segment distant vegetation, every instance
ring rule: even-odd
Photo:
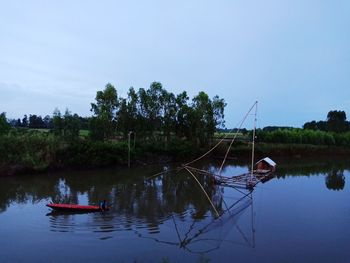
[[[335,111],[329,111],[327,115],[327,120],[325,121],[316,121],[306,122],[303,127],[304,129],[325,131],[338,133],[349,132],[350,130],[350,122],[347,121],[346,113],[343,111],[339,111],[333,110]]]
[[[26,115],[21,119],[13,120],[9,120],[9,124],[14,128],[45,129],[50,130],[54,135],[59,136],[67,140],[74,140],[81,135],[89,136],[91,140],[98,141],[105,141],[121,137],[127,139],[129,132],[136,133],[138,138],[144,140],[162,140],[168,142],[173,138],[190,141],[197,145],[203,146],[208,144],[212,139],[217,128],[223,127],[224,123],[224,110],[226,103],[216,95],[212,100],[205,92],[201,92],[190,101],[185,91],[177,95],[165,90],[160,82],[153,82],[148,90],[141,88],[136,92],[134,88],[130,88],[126,98],[119,97],[116,90],[113,85],[107,84],[104,90],[97,92],[95,102],[91,104],[92,117],[81,117],[76,114],[72,114],[67,108],[63,115],[58,108],[54,110],[52,117],[47,115],[43,118],[36,115]],[[4,119],[6,123],[6,116],[3,112]],[[83,134],[78,131],[84,130]]]
[[[343,111],[329,111],[326,121],[315,121],[304,123],[303,129],[287,127],[274,127],[270,126],[257,130],[257,141],[260,142],[273,143],[296,144],[330,145],[343,146],[350,146],[350,124],[346,118],[346,113]]]
[[[5,113],[0,113],[0,174],[10,174],[22,172],[32,172],[43,171],[49,168],[80,167],[94,167],[115,164],[126,165],[128,156],[128,140],[131,140],[131,153],[132,159],[142,163],[158,160],[160,156],[183,157],[192,155],[211,146],[215,140],[224,136],[233,137],[238,130],[229,130],[224,128],[224,111],[226,103],[217,96],[211,99],[203,91],[190,100],[185,91],[177,95],[165,90],[159,82],[153,82],[147,90],[142,88],[137,91],[131,87],[128,92],[127,98],[120,97],[113,85],[107,84],[104,90],[97,92],[95,100],[91,105],[92,117],[83,117],[71,113],[67,108],[63,114],[56,108],[51,116],[24,115],[23,119],[7,120]],[[350,144],[350,126],[344,111],[329,111],[326,121],[313,121],[305,123],[303,128],[269,126],[256,131],[257,152],[263,154],[275,154],[296,155],[307,152],[317,153],[317,151],[347,154]],[[249,153],[252,131],[243,128],[239,130],[237,138],[239,142],[230,153],[237,154]],[[219,155],[222,149],[218,147]]]
[[[7,120],[4,112],[0,117],[0,173],[13,173],[45,170],[49,168],[72,167],[93,167],[114,164],[123,164],[127,163],[128,149],[127,140],[129,136],[132,141],[132,156],[142,162],[151,160],[154,155],[186,156],[192,154],[200,148],[208,146],[213,139],[216,128],[223,127],[225,102],[216,95],[212,100],[205,92],[201,92],[190,101],[186,91],[176,95],[165,90],[159,82],[153,82],[148,90],[141,88],[137,92],[131,87],[126,98],[119,97],[113,85],[107,84],[104,90],[97,92],[95,100],[91,105],[92,117],[81,117],[76,114],[72,114],[67,108],[63,115],[59,109],[55,109],[52,116],[43,117],[35,115],[24,115],[23,119]]]

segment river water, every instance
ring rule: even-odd
[[[349,175],[350,165],[349,161],[280,160],[274,178],[264,183],[259,183],[251,194],[245,190],[214,185],[204,176],[198,177],[220,215],[219,219],[195,180],[186,171],[170,171],[177,166],[148,166],[129,169],[116,169],[21,176],[0,178],[0,262],[246,262],[350,262],[350,202]],[[111,210],[103,213],[73,214],[52,213],[45,205],[51,201],[68,203],[95,204],[106,198],[111,205]],[[231,162],[224,167],[223,174],[233,176],[249,170],[248,164]],[[196,167],[217,172],[219,163],[207,161]],[[153,174],[166,170],[170,172],[150,179]]]

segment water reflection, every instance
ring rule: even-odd
[[[332,170],[332,171],[328,173],[325,179],[325,182],[328,189],[333,190],[340,191],[338,190],[343,190],[345,186],[345,181],[344,170]]]
[[[349,216],[347,203],[349,192],[345,187],[345,179],[349,174],[349,163],[292,161],[284,161],[278,161],[277,177],[284,180],[273,179],[255,190],[245,197],[235,189],[214,185],[206,176],[198,177],[216,208],[221,213],[228,209],[219,219],[215,219],[212,208],[196,182],[188,176],[187,172],[173,173],[148,180],[148,177],[160,171],[162,167],[145,167],[133,169],[65,173],[46,175],[0,178],[0,209],[2,254],[11,259],[22,256],[21,260],[13,260],[8,262],[25,261],[25,257],[38,247],[48,255],[58,255],[58,261],[65,261],[64,255],[80,257],[82,249],[76,250],[76,244],[83,244],[86,255],[91,261],[128,262],[133,259],[138,262],[150,262],[168,258],[170,262],[179,261],[178,254],[187,262],[194,262],[197,253],[214,261],[225,262],[234,254],[237,262],[251,262],[266,261],[270,258],[275,262],[282,262],[287,254],[303,261],[298,255],[317,255],[320,246],[327,244],[348,244],[348,236],[344,229],[348,229]],[[106,199],[113,205],[108,213],[71,214],[53,213],[46,214],[50,211],[45,205],[49,200],[85,204],[97,204],[101,199]],[[224,171],[225,175],[240,174],[248,169],[248,165],[240,166],[234,161],[230,161]],[[257,227],[259,236],[255,241],[254,207],[258,213]],[[200,168],[215,171],[219,165],[206,163]],[[299,251],[294,251],[306,234],[314,240],[303,239],[308,245],[299,246]],[[32,262],[45,258],[45,254],[32,254]],[[282,240],[284,250],[278,254],[273,248],[280,245]],[[108,252],[102,255],[96,255],[95,250]],[[306,178],[292,178],[301,176],[314,177],[311,181]],[[338,192],[330,191],[324,194],[326,188]],[[315,194],[316,198],[310,198],[310,193]],[[340,258],[335,258],[335,262],[342,262]],[[61,248],[56,254],[55,247]],[[323,255],[316,260],[322,261]],[[329,221],[337,223],[329,225]],[[31,240],[31,236],[37,237]]]
[[[136,232],[140,238],[149,239],[155,242],[178,247],[192,253],[196,253],[201,254],[210,252],[219,249],[222,244],[226,243],[230,245],[236,245],[247,246],[253,248],[255,247],[254,211],[253,210],[253,195],[249,194],[242,197],[232,203],[229,207],[229,209],[218,218],[211,217],[200,220],[194,218],[184,217],[179,218],[173,215],[164,223],[170,231],[166,231],[166,235],[158,235],[154,237],[151,235],[146,235],[141,232],[137,231]],[[248,224],[248,229],[246,222],[242,223],[243,227],[239,224],[241,217],[247,214],[250,210],[250,221],[251,225]]]
[[[330,159],[328,158],[324,160],[322,159],[314,160],[316,159],[296,160],[287,161],[282,159],[282,164],[278,164],[278,169],[276,175],[279,178],[285,178],[291,176],[316,176],[325,175],[325,184],[327,189],[339,191],[344,190],[345,186],[345,177],[344,172],[350,169],[349,161],[340,159]]]
[[[140,218],[146,218],[151,224],[156,222],[157,218],[165,217],[173,212],[180,214],[189,207],[195,207],[195,212],[192,216],[198,219],[203,218],[210,209],[210,205],[201,194],[195,194],[194,189],[198,189],[196,183],[188,178],[188,174],[176,174],[172,176],[168,176],[155,180],[145,180],[149,175],[160,171],[159,167],[143,167],[130,170],[119,171],[77,172],[69,174],[44,175],[0,178],[0,213],[13,203],[35,203],[44,200],[59,202],[90,204],[98,204],[99,200],[107,199],[112,203],[115,211]],[[322,174],[326,175],[325,183],[327,188],[331,190],[343,190],[345,186],[345,180],[344,171],[349,169],[349,161],[325,160],[278,160],[278,169],[276,174],[279,179],[292,176],[310,176]],[[210,197],[215,200],[217,208],[222,211],[222,197],[218,189],[212,185],[210,180],[204,176],[199,178],[201,183],[205,188]],[[229,175],[239,174],[241,170],[247,170],[248,166],[239,166],[236,160],[231,160],[224,168],[223,173]],[[204,161],[199,168],[214,172],[220,167],[220,160]]]
[[[0,178],[0,212],[4,211],[13,203],[36,203],[43,200],[66,203],[97,204],[103,199],[107,199],[113,205],[108,215],[95,214],[85,215],[87,221],[98,223],[91,230],[96,231],[102,231],[107,232],[123,230],[148,229],[149,234],[159,233],[161,224],[173,217],[184,221],[195,220],[200,221],[212,217],[212,209],[210,204],[203,195],[195,181],[190,179],[186,172],[174,173],[148,180],[149,175],[159,171],[159,167],[144,167],[131,170],[115,171],[108,170],[95,172],[83,172],[70,174],[42,175],[26,177],[16,177]],[[331,190],[343,190],[345,186],[344,170],[348,167],[344,163],[324,162],[319,163],[311,162],[280,162],[277,175],[280,179],[289,176],[308,176],[324,174],[326,187]],[[225,189],[213,184],[208,176],[200,176],[198,179],[220,213],[227,209],[224,193]],[[50,219],[53,231],[70,231],[79,230],[76,224],[80,216],[56,214],[50,214]],[[220,161],[204,162],[200,168],[204,170],[215,171],[220,165]],[[239,169],[247,169],[247,167],[237,167],[235,162],[231,161],[224,169],[224,173],[231,175]],[[165,167],[170,170],[173,167]]]
[[[80,191],[76,191],[72,186],[68,186],[70,178],[65,180],[59,179],[57,183],[61,187],[55,187],[61,190],[52,195],[54,200],[79,202],[79,200],[88,200],[89,203],[96,203],[102,198],[107,198],[111,204],[111,210],[107,213],[97,213],[85,215],[85,221],[90,221],[90,229],[94,232],[109,232],[123,230],[147,229],[148,233],[155,234],[160,232],[160,225],[162,224],[172,216],[176,216],[181,220],[186,220],[190,219],[199,220],[204,218],[211,217],[211,207],[205,199],[199,188],[193,180],[188,180],[185,173],[175,173],[150,180],[143,179],[143,180],[124,182],[115,181],[108,185],[95,185],[86,187],[84,192],[81,186]],[[81,226],[80,216],[76,215],[60,213],[49,213],[51,226],[54,231],[80,231],[84,226],[85,222]],[[213,185],[210,179],[202,175],[199,179],[209,195],[213,200],[218,211],[223,211],[225,208],[223,204],[223,191],[217,186]]]

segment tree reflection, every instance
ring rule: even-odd
[[[123,228],[130,229],[140,224],[148,228],[150,232],[156,230],[163,219],[173,215],[182,218],[188,215],[197,220],[205,218],[212,213],[213,209],[195,180],[184,171],[171,173],[148,180],[149,173],[140,174],[140,170],[135,172],[139,175],[134,177],[129,174],[116,176],[113,172],[99,172],[66,174],[43,176],[45,175],[26,177],[2,178],[0,185],[0,212],[5,211],[11,204],[34,204],[38,203],[42,205],[51,200],[58,203],[98,204],[100,200],[107,199],[112,206],[108,220],[116,221],[115,215],[122,216]],[[198,179],[219,212],[224,210],[222,192],[212,182],[209,177],[200,175]],[[121,227],[120,222],[117,227]]]
[[[0,212],[4,211],[9,207],[11,203],[15,202],[21,204],[29,202],[34,204],[43,199],[51,198],[53,200],[56,198],[60,198],[61,192],[58,186],[59,178],[51,178],[42,175],[38,176],[28,178],[20,177],[10,178],[2,178],[0,185]]]
[[[333,190],[340,191],[338,190],[343,190],[345,186],[345,181],[344,170],[332,170],[332,171],[328,173],[325,179],[325,183],[328,189]]]

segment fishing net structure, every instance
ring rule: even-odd
[[[194,217],[190,210],[184,213],[170,215],[167,219],[162,221],[162,228],[167,230],[157,234],[154,238],[152,234],[146,235],[142,233],[137,233],[139,237],[152,240],[158,243],[175,246],[191,253],[201,254],[210,252],[216,250],[225,245],[235,245],[251,247],[255,247],[255,233],[254,222],[253,199],[252,192],[232,202],[225,213],[214,219],[207,217],[199,219]]]
[[[169,232],[162,238],[142,237],[154,239],[157,242],[165,243],[171,245],[175,245],[190,252],[199,253],[209,252],[218,248],[224,243],[247,245],[254,248],[254,233],[253,200],[252,192],[257,183],[261,182],[264,177],[258,174],[254,168],[254,145],[256,125],[257,107],[257,102],[255,102],[238,125],[217,142],[211,149],[199,157],[173,170],[168,169],[151,177],[165,176],[173,173],[186,175],[200,188],[202,193],[210,204],[211,210],[213,218],[203,214],[199,220],[195,215],[196,211],[191,212],[191,208],[187,209],[185,214],[178,215],[174,213],[166,220],[162,224],[168,227],[174,231],[175,240],[167,240]],[[223,169],[231,149],[242,129],[243,125],[250,115],[254,115],[254,126],[252,140],[252,147],[251,170],[241,174],[229,176],[223,173]],[[203,159],[207,157],[221,144],[228,146],[222,161],[217,169],[198,167],[197,163],[203,163]],[[239,226],[240,218],[246,215],[249,210],[251,211],[251,225],[249,234]],[[228,136],[233,133],[234,135],[227,144]],[[232,240],[232,237],[240,237],[240,240]],[[239,235],[233,235],[231,231],[236,231]],[[248,222],[245,218],[244,222]]]

